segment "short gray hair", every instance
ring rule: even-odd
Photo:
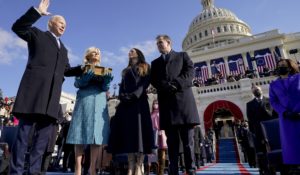
[[[48,21],[48,25],[47,23],[48,30],[50,30],[51,24],[52,22],[59,18],[63,19],[66,23],[66,21],[65,18],[63,16],[59,15],[56,15],[52,16]]]

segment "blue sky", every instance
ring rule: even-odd
[[[127,64],[128,58],[127,54],[130,48],[135,47],[141,49],[144,53],[148,62],[159,56],[154,40],[157,34],[169,34],[173,40],[173,49],[180,52],[182,41],[186,34],[191,21],[202,11],[201,0],[89,0],[85,1],[77,0],[66,0],[60,1],[56,0],[52,0],[49,9],[52,14],[60,14],[66,17],[67,23],[67,30],[61,39],[68,48],[69,52],[70,62],[72,66],[81,64],[83,55],[86,49],[91,46],[95,46],[100,48],[102,52],[102,66],[113,67],[114,80],[111,84],[120,83],[120,72]],[[26,43],[17,38],[15,34],[10,29],[14,21],[18,18],[31,6],[37,6],[40,0],[0,0],[0,88],[2,89],[4,96],[15,96],[27,61],[27,50]],[[299,20],[300,12],[299,8],[300,4],[300,0],[215,0],[215,6],[228,9],[235,13],[239,18],[249,24],[252,30],[252,35],[274,29],[278,29],[283,33],[300,32],[300,25]],[[73,86],[74,78],[66,78],[63,87],[64,92],[75,94],[76,90]],[[49,17],[43,17],[34,25],[45,31]]]

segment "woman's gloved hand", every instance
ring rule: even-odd
[[[89,82],[94,76],[94,72],[92,70],[88,70],[86,73],[82,74],[83,75],[79,78],[78,76],[76,79],[75,84],[74,82],[75,87],[80,88],[87,86]]]
[[[109,74],[105,74],[103,77],[104,84],[109,84],[113,79],[114,78],[111,73],[107,73]]]
[[[114,78],[111,73],[108,73],[104,75],[103,78],[103,83],[102,88],[105,92],[106,91],[109,89],[110,83],[113,79]]]
[[[94,72],[92,70],[88,70],[87,72],[82,75],[81,80],[81,81],[85,82],[89,82],[94,76]]]

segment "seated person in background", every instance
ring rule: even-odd
[[[234,77],[235,76],[230,75],[229,77],[228,75],[227,82],[235,82],[236,81]]]
[[[7,175],[8,173],[9,166],[9,162],[10,156],[9,147],[7,143],[3,143],[1,144],[0,145],[0,149],[2,150],[0,150],[2,153],[0,159],[0,175]]]

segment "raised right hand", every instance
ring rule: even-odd
[[[41,0],[41,1],[38,8],[37,9],[41,15],[49,15],[52,14],[48,12],[48,8],[50,3],[50,0]]]

